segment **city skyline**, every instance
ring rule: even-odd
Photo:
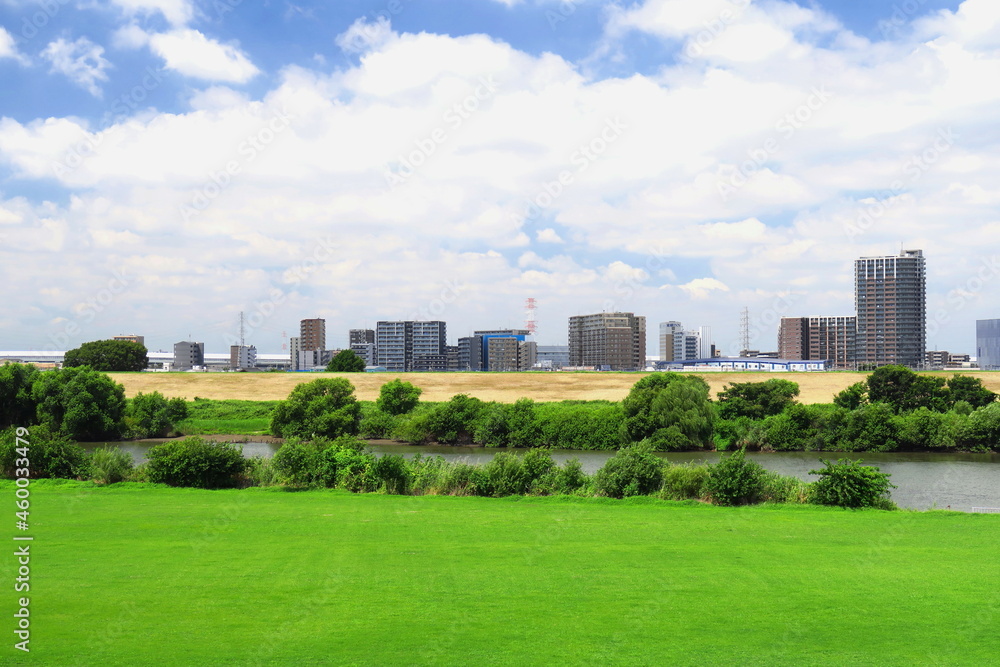
[[[128,331],[141,332],[153,350],[194,339],[217,351],[238,342],[239,312],[247,316],[246,343],[264,351],[282,351],[304,317],[324,317],[330,325],[329,347],[347,347],[347,331],[385,320],[444,320],[455,338],[486,327],[523,328],[525,298],[537,298],[538,344],[565,344],[569,316],[623,310],[648,317],[646,349],[658,350],[656,323],[673,320],[711,328],[719,350],[739,352],[741,310],[750,308],[751,349],[774,349],[781,317],[854,312],[852,261],[922,247],[927,259],[927,348],[974,353],[976,321],[999,315],[987,297],[1000,267],[990,250],[1000,239],[996,118],[1000,6],[985,0],[865,3],[722,0],[642,0],[627,5],[513,0],[299,3],[249,10],[247,3],[149,0],[51,4],[13,0],[0,4],[0,78],[8,92],[0,116],[0,271],[12,300],[0,310],[0,349],[66,349]]]

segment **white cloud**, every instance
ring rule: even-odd
[[[206,36],[197,30],[189,29],[180,29],[163,33],[147,34],[148,44],[154,53],[165,60],[166,67],[183,75],[204,80],[237,83],[244,83],[259,74],[259,70],[236,44],[223,44]],[[132,34],[126,37],[136,43],[138,35]]]
[[[113,0],[114,4],[122,9],[127,16],[148,15],[159,13],[173,26],[182,26],[187,24],[194,18],[194,3],[190,0]]]
[[[52,72],[63,74],[95,96],[101,97],[101,89],[98,81],[108,81],[106,71],[112,64],[103,57],[104,49],[99,45],[95,44],[85,37],[81,37],[72,42],[60,38],[50,43],[41,53],[42,57],[50,63]]]
[[[344,32],[336,36],[335,42],[342,51],[349,54],[364,53],[380,49],[388,42],[398,35],[392,31],[390,21],[381,15],[374,21],[369,21],[365,18],[359,18]]]
[[[26,63],[27,59],[18,51],[14,38],[4,27],[0,26],[0,60],[8,58],[16,60],[22,63]]]
[[[396,34],[380,23],[358,61],[339,70],[287,67],[274,88],[257,99],[223,84],[188,93],[190,110],[125,118],[98,134],[79,119],[0,120],[0,158],[17,177],[53,179],[72,195],[68,206],[0,202],[0,232],[28,253],[24,262],[43,266],[46,253],[62,253],[67,275],[33,282],[13,280],[18,294],[33,295],[49,319],[74,317],[72,308],[106,281],[107,266],[122,266],[136,275],[131,292],[116,303],[161,346],[172,344],[180,309],[217,351],[241,309],[253,313],[273,288],[281,290],[281,303],[250,339],[264,350],[280,346],[280,332],[309,312],[353,326],[421,311],[448,321],[451,336],[475,328],[519,324],[524,297],[539,298],[540,342],[565,343],[565,317],[612,308],[714,328],[723,343],[735,338],[743,305],[760,314],[759,347],[772,347],[774,315],[831,315],[851,313],[851,262],[857,255],[894,253],[900,242],[927,250],[933,303],[947,307],[949,289],[964,289],[980,257],[1000,241],[996,188],[1000,170],[994,127],[1000,90],[981,82],[1000,78],[1000,56],[972,31],[963,12],[937,15],[910,38],[871,45],[813,10],[769,2],[767,15],[753,6],[691,60],[650,75],[588,79],[575,64],[551,54],[531,55],[483,35]],[[955,349],[968,349],[962,327],[993,309],[983,291],[952,314]],[[678,14],[652,35],[681,42],[699,31],[703,14]],[[328,235],[331,249],[303,279],[298,268]],[[137,28],[119,34],[124,43],[152,45],[156,37]],[[651,2],[634,7],[697,10],[692,5]],[[727,198],[719,190],[737,173],[743,178]],[[187,221],[179,212],[198,197],[201,204]],[[563,241],[571,241],[573,254],[550,255]],[[744,39],[771,35],[765,51]],[[823,85],[831,95],[819,104],[812,91]],[[872,219],[856,235],[849,232],[866,214]],[[389,184],[386,173],[407,174],[402,183]]]

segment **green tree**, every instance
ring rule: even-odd
[[[309,439],[318,436],[335,438],[342,435],[355,435],[358,431],[361,412],[359,404],[354,395],[354,386],[345,378],[331,378],[312,381],[295,387],[286,400],[279,403],[274,410],[270,430],[273,435],[286,438],[295,436]]]
[[[744,416],[753,419],[762,419],[768,416],[779,414],[794,403],[799,393],[798,383],[774,378],[764,382],[748,383],[731,383],[718,395],[719,407],[719,416],[724,419],[734,419]]]
[[[837,394],[834,399],[834,404],[840,407],[850,410],[854,410],[866,403],[868,399],[868,386],[866,382],[859,382],[851,385]]]
[[[966,419],[965,423],[959,430],[957,439],[960,448],[982,452],[1000,449],[1000,403],[992,403],[984,407],[974,410]]]
[[[358,356],[353,350],[346,349],[341,351],[331,359],[326,368],[326,372],[364,372],[366,365],[364,359]]]
[[[640,442],[622,448],[595,473],[594,480],[595,487],[599,495],[615,498],[619,498],[651,494],[659,489],[663,481],[665,462],[656,455],[648,442]]]
[[[975,408],[983,407],[997,400],[997,394],[983,387],[982,379],[955,374],[947,382],[949,406],[953,406],[961,400]]]
[[[418,404],[422,389],[409,382],[405,382],[397,378],[382,385],[376,404],[379,410],[391,415],[405,414],[413,410]]]
[[[16,436],[16,429],[12,428],[0,432],[0,469],[5,477],[12,478],[24,476],[16,472],[27,467],[30,478],[52,478],[73,479],[89,476],[90,467],[86,451],[78,444],[65,435],[53,432],[45,425],[30,427],[27,439],[29,446],[28,467],[24,465],[24,451]]]
[[[158,392],[147,394],[139,392],[136,396],[127,402],[124,420],[127,436],[135,438],[164,437],[170,434],[176,423],[187,416],[187,406],[185,400],[177,398],[168,400]]]
[[[882,473],[877,466],[863,466],[861,460],[852,461],[838,458],[837,464],[821,459],[824,469],[809,471],[813,475],[819,475],[820,479],[813,484],[810,491],[810,501],[816,504],[840,506],[850,508],[875,507],[888,509],[894,507],[889,499],[890,489],[897,488],[889,482],[890,474]]]
[[[882,452],[895,451],[898,447],[898,423],[893,419],[894,415],[892,408],[884,403],[870,403],[848,413],[848,418],[841,431],[842,438],[837,448],[849,451],[875,451]]]
[[[32,387],[39,372],[33,366],[15,363],[0,365],[0,430],[9,426],[28,426],[36,422],[36,406],[32,393]]]
[[[238,477],[246,468],[246,462],[240,450],[228,443],[219,443],[207,441],[197,436],[192,437],[151,447],[147,452],[149,480],[155,483],[162,483],[174,486],[202,488],[225,488],[238,485],[239,481]]]
[[[83,343],[79,348],[67,351],[64,358],[63,368],[89,366],[96,371],[107,372],[142,371],[148,367],[147,347],[135,342],[116,340],[99,340]]]
[[[897,365],[889,365],[878,368],[867,378],[868,390],[868,400],[872,403],[883,403],[889,405],[897,414],[923,407],[940,412],[947,410],[948,404],[948,393],[945,378],[919,375],[905,366]]]
[[[78,441],[94,441],[120,438],[124,428],[123,420],[126,403],[123,387],[104,374],[85,366],[40,373],[33,385],[32,395],[37,407],[37,422],[46,426],[54,433],[60,433]]]
[[[621,433],[627,441],[637,442],[648,438],[655,449],[665,450],[694,449],[712,446],[715,414],[709,398],[709,387],[703,379],[697,376],[668,373],[658,373],[647,376],[635,384],[623,402],[624,420]]]
[[[750,504],[760,502],[764,492],[766,477],[764,468],[754,461],[746,460],[744,451],[740,450],[728,456],[724,456],[720,462],[710,466],[710,471],[705,483],[705,489],[714,503],[729,506]]]

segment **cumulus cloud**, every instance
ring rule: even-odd
[[[4,27],[0,26],[0,60],[7,59],[13,59],[25,63],[26,59],[18,50],[14,38]]]
[[[41,56],[50,63],[50,72],[63,74],[75,83],[97,97],[101,97],[101,88],[98,82],[108,80],[107,69],[111,67],[111,63],[103,57],[104,49],[83,36],[71,42],[61,38],[52,42],[41,52]]]
[[[660,319],[712,325],[724,341],[735,337],[741,307],[784,315],[831,315],[851,313],[851,261],[862,254],[891,254],[903,243],[927,249],[933,302],[946,305],[953,285],[968,305],[950,314],[957,329],[989,309],[964,287],[1000,228],[996,209],[1000,159],[993,130],[1000,90],[981,83],[1000,77],[1000,57],[969,21],[977,0],[918,24],[910,36],[877,46],[851,34],[818,10],[771,2],[767,15],[751,5],[709,42],[697,39],[707,15],[726,4],[649,0],[611,17],[608,33],[628,47],[635,31],[701,50],[654,73],[619,77],[594,77],[555,54],[531,55],[490,37],[395,33],[387,22],[357,22],[337,40],[343,50],[359,44],[360,59],[338,69],[287,66],[271,90],[252,96],[219,84],[188,94],[189,110],[124,118],[97,133],[82,119],[0,120],[0,158],[18,178],[52,179],[68,193],[69,204],[2,203],[0,230],[38,253],[61,252],[82,292],[99,288],[111,265],[136,275],[120,304],[135,304],[135,325],[171,336],[177,315],[169,307],[199,298],[195,315],[218,340],[231,329],[239,311],[275,310],[254,332],[260,349],[280,346],[280,332],[309,312],[354,325],[423,312],[460,330],[496,326],[519,314],[524,297],[539,298],[540,342],[565,342],[565,317],[612,307]],[[257,71],[248,58],[186,28],[155,35],[136,28],[119,34],[122,41],[148,45],[179,73],[222,84],[244,82]],[[72,320],[76,301],[50,279],[39,307]]]
[[[173,26],[184,26],[194,18],[194,6],[192,0],[113,0],[113,4],[117,6],[128,16],[144,16],[159,14]]]

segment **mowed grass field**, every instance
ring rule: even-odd
[[[1000,662],[1000,516],[948,513],[860,512],[807,506],[730,508],[648,501],[643,503],[555,498],[505,499],[355,495],[337,491],[286,492],[273,490],[207,491],[140,486],[107,487],[39,482],[32,485],[31,656],[18,653],[9,640],[0,652],[3,664],[88,665],[986,665]],[[15,557],[0,558],[0,577],[14,581]],[[0,492],[13,499],[13,484],[2,482]],[[15,593],[8,589],[8,611],[14,608]]]
[[[347,377],[357,389],[356,394],[360,400],[376,400],[382,384],[399,377],[423,389],[422,401],[445,401],[457,394],[464,393],[488,401],[513,402],[520,398],[529,398],[538,401],[581,400],[621,400],[644,373],[555,373],[412,373],[406,374],[376,373],[340,374],[314,373],[110,373],[112,377],[124,386],[127,396],[158,391],[167,397],[258,400],[284,400],[296,385],[323,377]],[[846,387],[867,377],[864,373],[831,372],[827,373],[707,373],[702,375],[716,394],[730,382],[760,382],[772,378],[790,379],[800,385],[800,403],[831,403],[834,396]],[[1000,392],[1000,372],[971,372],[962,374],[982,378],[985,386],[994,392]]]

